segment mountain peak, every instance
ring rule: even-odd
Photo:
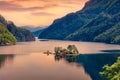
[[[7,24],[15,24],[11,21],[7,21]]]
[[[0,16],[0,22],[6,26],[7,24],[7,22],[5,18],[1,15]]]

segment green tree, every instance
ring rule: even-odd
[[[100,75],[104,77],[105,79],[110,80],[120,80],[120,57],[118,57],[117,61],[113,64],[110,66],[106,65],[103,67],[104,71],[99,73],[101,74]]]

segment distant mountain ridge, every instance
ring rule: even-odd
[[[37,28],[39,29],[31,33],[36,37],[37,37],[48,27],[40,27],[42,28]]]
[[[120,25],[119,27],[120,19],[120,0],[91,0],[86,3],[84,8],[82,10],[78,11],[75,13],[71,13],[61,18],[56,20],[47,28],[39,35],[39,38],[52,39],[71,40],[78,41],[93,41],[98,42],[113,43],[120,44],[120,31],[119,33]]]
[[[45,28],[47,27],[42,27],[38,26],[34,27],[36,26],[21,26],[19,27],[24,28],[30,31],[30,32],[34,32]]]

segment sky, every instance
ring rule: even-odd
[[[89,0],[0,0],[0,14],[4,16],[7,20],[13,21],[17,26],[31,26],[35,27],[37,26],[46,27],[50,25],[55,19],[60,18],[64,16],[69,13],[78,11],[79,10],[83,8],[85,3],[86,2]]]

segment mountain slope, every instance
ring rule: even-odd
[[[34,41],[35,39],[31,32],[30,31],[23,28],[17,27],[16,28],[16,24],[15,26],[13,22],[8,22],[7,29],[16,37],[17,41]]]
[[[8,45],[12,44],[16,44],[16,40],[14,36],[10,33],[2,23],[0,23],[0,46],[2,45],[6,45],[10,44]]]
[[[53,22],[53,24],[46,29],[40,34],[39,38],[43,38],[58,39],[63,39],[71,33],[72,33],[78,29],[79,29],[79,26],[81,26],[85,24],[85,22],[89,21],[89,18],[88,20],[86,16],[86,19],[84,19],[85,15],[84,14],[80,16],[79,15],[79,14],[72,13],[67,15],[61,19],[58,19]]]
[[[111,43],[120,43],[120,22],[114,26],[103,33],[99,35],[96,37],[95,37],[94,41],[102,42]]]
[[[14,35],[18,42],[19,41],[34,41],[35,39],[31,32],[25,29],[16,27],[16,25],[14,25],[14,23],[10,21],[7,21],[1,14],[0,17],[0,22],[8,31],[9,32],[13,34],[13,37]]]
[[[85,25],[85,24],[89,22],[97,16],[103,9],[99,6],[97,6],[102,4],[102,3],[98,3],[98,1],[100,2],[100,0],[90,0],[92,1],[87,2],[84,8],[81,10],[75,13],[71,13],[67,15],[60,19],[55,20],[52,25],[49,26],[45,31],[40,34],[39,38],[48,38],[52,39],[50,38],[57,39],[63,39],[69,35],[69,34],[73,33],[81,27]]]
[[[56,39],[65,39],[69,40],[84,41],[99,41],[96,37],[105,32],[116,25],[120,22],[120,5],[120,0],[91,0],[87,2],[85,6],[82,10],[78,11],[75,13],[71,13],[62,18],[56,20],[46,29],[39,35],[39,38]],[[114,43],[116,42],[104,41],[105,40],[100,40],[101,42]],[[113,37],[112,35],[111,37]],[[117,39],[118,41],[118,38]]]
[[[69,36],[65,38],[71,40],[76,40],[89,41],[93,41],[95,37],[109,29],[113,26],[117,24],[119,22],[119,18],[120,14],[114,15],[113,16],[105,13],[103,13],[99,15],[89,23],[82,27],[74,33],[69,35]]]

